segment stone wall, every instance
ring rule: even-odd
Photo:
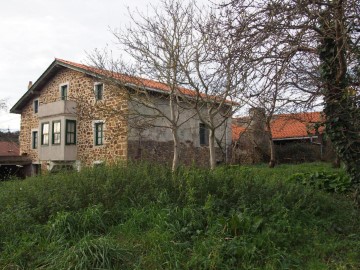
[[[39,136],[40,134],[38,130],[39,125],[39,121],[37,116],[38,115],[34,113],[33,106],[33,99],[30,103],[25,106],[22,112],[21,117],[20,134],[19,138],[20,150],[20,155],[27,155],[33,162],[37,162],[39,161],[38,154],[38,150],[36,149],[32,149],[32,132],[33,130],[37,130]]]
[[[134,161],[143,161],[158,162],[164,164],[171,165],[173,158],[173,142],[171,141],[166,142],[148,141],[128,141],[128,154],[129,160]],[[192,142],[188,142],[184,143],[180,143],[180,165],[190,166],[209,167],[209,150],[207,146],[195,147]],[[218,163],[225,163],[225,156],[222,152],[220,148],[216,148],[216,159]]]
[[[46,83],[41,90],[38,98],[40,106],[60,100],[60,85],[68,82],[68,100],[73,100],[77,102],[77,128],[77,155],[81,165],[90,166],[96,161],[105,161],[112,162],[126,159],[127,153],[127,124],[119,115],[127,110],[127,101],[125,95],[119,90],[104,86],[104,101],[96,102],[94,94],[94,85],[95,79],[83,73],[69,69],[63,68],[55,74],[53,78]],[[37,129],[39,138],[38,144],[38,148],[41,147],[40,142],[40,137],[39,118],[33,111],[33,100],[24,107],[21,117],[20,148],[21,154],[27,153],[34,163],[41,162],[43,171],[47,169],[47,160],[39,161],[38,150],[32,149],[31,133],[33,129]],[[94,146],[94,121],[104,121],[104,144],[100,146]],[[112,110],[111,114],[104,109],[110,107],[118,109],[115,114]],[[65,127],[61,127],[61,136],[65,136]],[[56,120],[56,116],[52,116],[50,120]]]

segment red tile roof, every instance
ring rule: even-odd
[[[170,92],[171,88],[167,84],[152,80],[138,77],[134,76],[131,76],[116,72],[98,68],[85,65],[57,58],[55,60],[59,62],[91,72],[110,78],[116,79],[126,83],[133,84],[142,87],[159,90],[166,92]],[[179,87],[180,92],[185,95],[190,96],[197,96],[197,92],[183,87]],[[206,95],[204,94],[200,94],[201,97],[208,98],[215,100],[215,102],[218,98],[220,103],[222,99],[215,96]],[[226,99],[226,103],[236,105],[236,103]]]
[[[89,75],[94,76],[104,77],[116,80],[124,84],[129,84],[129,86],[137,86],[144,87],[151,91],[159,91],[164,93],[168,92],[169,93],[171,89],[167,84],[147,79],[134,76],[131,76],[116,72],[98,68],[65,60],[56,58],[53,62],[34,84],[30,88],[10,110],[11,113],[16,113],[20,114],[25,105],[41,90],[44,85],[58,69],[60,67],[65,67],[89,74]],[[198,97],[198,92],[183,87],[179,87],[180,92],[184,95],[192,97]],[[203,100],[210,100],[221,104],[223,101],[222,97],[200,94]],[[226,105],[231,105],[229,106],[237,105],[237,103],[230,100],[225,100]]]
[[[13,142],[4,141],[0,141],[0,156],[19,156],[20,152],[19,150],[19,146],[17,143]]]
[[[282,139],[289,138],[287,139],[296,138],[307,137],[311,134],[315,134],[314,125],[316,123],[322,122],[323,120],[322,114],[319,112],[311,112],[307,113],[285,114],[275,115],[272,120],[271,125],[271,130],[273,139]],[[246,124],[232,124],[232,136],[233,140],[237,140],[242,133],[245,132],[247,127]],[[322,132],[323,130],[322,126],[319,131]]]

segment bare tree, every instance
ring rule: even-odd
[[[247,35],[241,34],[247,42],[253,46],[252,53],[254,61],[262,61],[266,65],[266,59],[276,59],[288,64],[285,74],[288,89],[295,89],[312,95],[311,102],[317,97],[323,97],[324,110],[326,117],[326,130],[335,148],[345,165],[354,185],[359,188],[360,170],[359,105],[359,79],[358,75],[360,34],[359,5],[357,0],[332,0],[318,1],[286,0],[282,1],[274,0],[261,1],[255,0],[233,0],[224,5],[224,14],[232,14],[224,18],[224,27],[235,35],[243,30],[243,18],[249,21],[246,29]]]
[[[219,15],[213,11],[209,12],[200,12],[194,21],[192,26],[191,45],[186,50],[185,57],[181,59],[181,66],[183,71],[186,76],[185,84],[196,91],[196,96],[187,103],[195,109],[199,118],[209,131],[209,163],[212,170],[216,165],[216,143],[221,147],[221,141],[216,135],[221,129],[226,130],[229,120],[236,111],[241,105],[239,97],[246,86],[247,80],[246,72],[247,71],[246,50],[240,44],[236,44],[230,35],[223,35],[222,30],[219,26]]]
[[[161,9],[151,6],[151,15],[138,12],[133,13],[129,11],[133,23],[124,29],[113,30],[117,42],[130,59],[131,64],[126,64],[114,60],[111,55],[103,54],[96,52],[90,57],[93,64],[102,69],[106,68],[114,73],[120,72],[127,75],[122,77],[116,76],[116,83],[121,87],[127,86],[131,108],[128,112],[127,118],[132,119],[131,123],[139,128],[150,127],[166,128],[171,130],[173,141],[173,157],[172,168],[174,172],[179,167],[180,143],[178,131],[180,126],[187,122],[193,115],[184,116],[185,108],[179,105],[186,96],[186,91],[178,83],[184,80],[184,76],[179,66],[179,60],[190,42],[188,38],[191,31],[191,20],[193,12],[193,2],[185,4],[180,1],[172,0],[163,0]],[[159,82],[155,87],[151,82],[140,77],[150,78]]]
[[[309,94],[303,93],[296,89],[289,89],[287,85],[287,78],[284,76],[287,69],[287,62],[279,61],[271,59],[264,64],[265,58],[260,61],[254,61],[252,73],[252,81],[250,86],[246,89],[246,93],[242,96],[246,99],[243,101],[253,108],[259,108],[263,110],[264,114],[264,121],[267,135],[269,155],[269,167],[273,168],[276,163],[275,148],[272,131],[271,124],[275,115],[287,113],[293,113],[301,111],[306,104],[308,104]]]

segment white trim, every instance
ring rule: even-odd
[[[100,101],[104,100],[105,84],[102,82],[94,82],[93,90],[95,99],[95,101]],[[98,100],[100,99],[97,99],[96,86],[98,85],[102,85],[102,99]]]
[[[59,100],[62,100],[62,92],[61,94],[62,87],[66,85],[67,87],[67,93],[66,98],[67,96],[66,100],[68,99],[69,95],[70,84],[69,81],[64,83],[59,84]]]
[[[97,161],[93,161],[93,165],[99,165],[104,163],[104,161],[102,160],[95,160]]]
[[[31,144],[30,149],[33,150],[37,150],[39,147],[39,130],[38,128],[36,129],[31,129],[31,135],[30,133],[31,140]],[[36,132],[37,132],[37,148],[33,148],[33,133]]]
[[[105,144],[105,135],[106,127],[105,120],[93,120],[92,122],[93,138],[93,143],[94,147],[103,147]],[[101,145],[96,145],[96,141],[95,124],[97,123],[102,123],[103,125],[103,140]]]

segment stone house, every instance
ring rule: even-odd
[[[303,112],[305,113],[282,114],[274,115],[270,124],[272,137],[275,147],[276,157],[277,161],[281,163],[310,161],[321,160],[330,160],[334,159],[334,154],[330,142],[325,139],[323,135],[324,127],[320,125],[323,121],[323,115],[319,112]],[[249,111],[249,116],[245,117],[234,118],[232,124],[233,154],[232,158],[234,163],[247,164],[251,164],[265,162],[269,160],[269,132],[266,128],[265,119],[265,112],[258,108],[254,108]]]
[[[145,160],[169,163],[172,159],[173,149],[172,135],[170,130],[164,126],[161,118],[143,119],[132,112],[136,112],[149,110],[129,97],[133,86],[139,83],[164,111],[169,110],[167,99],[169,88],[164,84],[151,80],[140,78],[132,81],[131,77],[127,77],[128,84],[117,84],[125,75],[95,68],[85,65],[59,59],[55,59],[34,84],[29,84],[28,90],[12,108],[9,112],[21,114],[20,140],[20,154],[31,158],[33,171],[42,170],[55,171],[61,168],[72,168],[79,169],[84,166],[92,166],[98,164],[132,160]],[[183,124],[179,127],[181,155],[179,160],[184,164],[193,164],[206,167],[208,163],[207,131],[192,108],[185,106],[180,116],[183,120]],[[219,162],[225,162],[231,142],[231,120],[218,116],[223,123],[216,131],[218,145],[216,149]],[[191,90],[183,89],[183,95],[190,96],[195,94]]]

